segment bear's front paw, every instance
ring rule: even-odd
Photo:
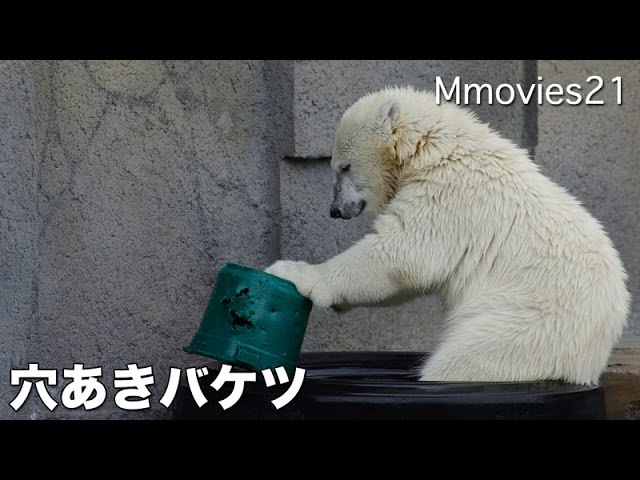
[[[265,272],[282,278],[290,281],[294,284],[301,295],[309,298],[313,289],[318,282],[320,276],[317,267],[302,261],[297,261],[279,260],[265,270]]]
[[[310,298],[315,306],[321,308],[328,308],[332,307],[335,303],[335,299],[330,288],[328,286],[318,282],[312,290],[310,294]]]

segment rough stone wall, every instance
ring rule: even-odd
[[[546,83],[557,83],[564,85],[577,82],[586,85],[585,80],[592,75],[601,76],[605,82],[603,88],[592,98],[605,101],[604,105],[552,106],[545,104],[539,110],[538,126],[539,134],[536,159],[545,173],[578,197],[584,205],[605,227],[622,258],[629,276],[628,286],[632,294],[632,310],[626,334],[640,335],[640,117],[640,61],[539,61],[538,70]],[[623,82],[621,106],[616,104],[616,89],[611,79],[621,75]],[[588,85],[588,92],[597,84],[593,82]]]

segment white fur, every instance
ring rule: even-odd
[[[379,302],[405,289],[437,290],[449,309],[441,342],[421,370],[422,381],[526,381],[556,378],[579,384],[596,384],[626,323],[630,301],[624,268],[603,227],[564,189],[541,174],[526,152],[498,135],[469,112],[450,104],[438,106],[432,94],[407,88],[392,88],[364,96],[346,111],[338,126],[332,166],[351,162],[354,182],[365,187],[362,193],[381,212],[374,223],[375,231],[341,254],[319,265],[286,261],[277,262],[266,270],[289,280],[319,308],[339,304],[365,304]],[[385,188],[390,192],[388,201],[383,198]]]

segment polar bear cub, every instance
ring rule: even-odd
[[[361,97],[344,113],[337,128],[331,165],[334,176],[334,192],[330,215],[350,219],[365,211],[378,212],[373,231],[349,249],[317,266],[295,261],[277,261],[265,271],[292,281],[302,295],[310,298],[316,306],[376,304],[404,290],[440,292],[448,311],[440,343],[421,368],[420,379],[428,381],[526,381],[557,379],[579,384],[596,384],[607,363],[608,356],[626,324],[630,301],[623,264],[602,226],[568,192],[543,175],[525,152],[478,120],[473,113],[451,104],[437,105],[433,94],[408,88],[389,88]]]

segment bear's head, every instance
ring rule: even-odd
[[[394,197],[400,181],[405,179],[408,170],[423,167],[424,163],[437,158],[429,152],[430,131],[441,113],[430,92],[418,92],[411,88],[389,88],[363,96],[345,111],[337,127],[331,165],[333,172],[333,199],[330,211],[331,217],[349,219],[365,211],[378,212]]]
[[[331,164],[334,176],[333,187],[333,199],[330,212],[332,217],[337,218],[349,219],[358,215],[364,211],[377,211],[392,198],[397,180],[398,167],[393,160],[395,156],[393,139],[394,127],[399,119],[399,103],[394,98],[389,98],[376,105],[355,104],[345,112],[337,128]]]

